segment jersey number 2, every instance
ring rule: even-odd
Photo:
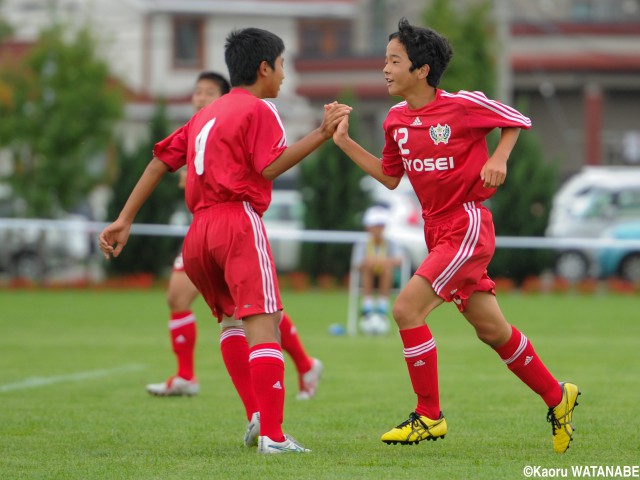
[[[404,145],[407,143],[409,134],[408,129],[403,127],[404,128],[398,128],[394,133],[394,140],[396,141],[402,155],[408,155],[410,152],[410,150],[404,148]]]

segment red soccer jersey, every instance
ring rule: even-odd
[[[527,129],[532,125],[530,119],[510,107],[489,99],[480,92],[461,91],[454,94],[438,89],[435,100],[420,109],[411,110],[405,101],[397,104],[391,108],[383,125],[385,132],[385,145],[382,156],[382,168],[386,175],[401,177],[405,172],[411,182],[421,204],[425,220],[466,202],[487,200],[496,190],[483,187],[479,173],[489,157],[485,136],[495,127],[517,127]]]
[[[262,215],[271,201],[272,182],[262,177],[262,171],[280,155],[287,147],[285,132],[280,118],[275,107],[271,102],[260,99],[243,89],[235,88],[195,114],[188,123],[154,146],[154,155],[169,166],[173,172],[186,164],[188,169],[185,197],[188,208],[193,213],[216,204],[247,201],[251,204],[255,211]]]

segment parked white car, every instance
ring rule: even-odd
[[[554,197],[549,223],[546,232],[546,236],[558,238],[596,238],[601,236],[605,231],[622,223],[640,219],[640,167],[588,167],[568,180]],[[578,280],[588,277],[598,277],[600,273],[596,259],[597,250],[572,248],[557,252],[555,265],[556,275],[569,280]]]

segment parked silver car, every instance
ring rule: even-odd
[[[66,215],[57,222],[34,219],[12,219],[10,224],[0,219],[0,270],[12,278],[20,278],[35,281],[39,281],[48,277],[54,270],[77,263],[86,262],[92,253],[92,245],[93,237],[86,227],[86,218],[79,215]]]
[[[25,202],[16,196],[8,183],[0,183],[0,272],[11,278],[20,278],[30,280],[43,280],[54,270],[61,266],[67,266],[72,263],[85,261],[91,256],[93,235],[88,232],[86,217],[59,211],[57,218],[61,223],[44,220],[23,218],[26,210]]]

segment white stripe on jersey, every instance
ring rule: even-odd
[[[220,337],[220,343],[229,338],[234,336],[245,337],[245,333],[243,328],[230,328],[221,332]]]
[[[401,107],[408,105],[406,101],[403,101],[396,104],[391,107],[390,106],[390,110]]]
[[[274,104],[268,100],[262,99],[263,102],[271,109],[275,116],[281,128],[282,132],[282,136],[279,142],[278,147],[286,147],[287,145],[286,135],[284,127],[277,110]]]
[[[480,228],[480,211],[472,201],[463,205],[470,219],[468,228],[462,243],[456,255],[452,261],[434,281],[432,286],[435,292],[439,294],[446,284],[461,267],[473,254],[477,242],[479,238]]]
[[[517,359],[522,353],[526,347],[528,342],[528,340],[526,336],[522,334],[521,333],[521,338],[520,343],[517,349],[514,353],[509,359],[503,360],[503,362],[507,365],[508,365]]]
[[[488,99],[482,92],[470,92],[462,90],[456,93],[442,91],[440,96],[452,98],[461,98],[477,104],[507,119],[529,127],[531,126],[531,120],[513,108],[493,100]]]
[[[404,357],[407,358],[411,358],[420,356],[436,348],[435,339],[432,339],[422,344],[418,345],[414,347],[408,348],[403,349]]]
[[[278,350],[266,348],[262,348],[252,351],[249,356],[249,361],[259,358],[264,358],[268,357],[275,358],[281,360],[284,364],[284,358],[282,352]]]
[[[267,247],[267,240],[264,234],[262,221],[260,217],[248,202],[243,202],[244,208],[251,222],[253,229],[255,245],[258,255],[262,279],[265,313],[274,313],[278,311],[276,291],[274,279]]]

